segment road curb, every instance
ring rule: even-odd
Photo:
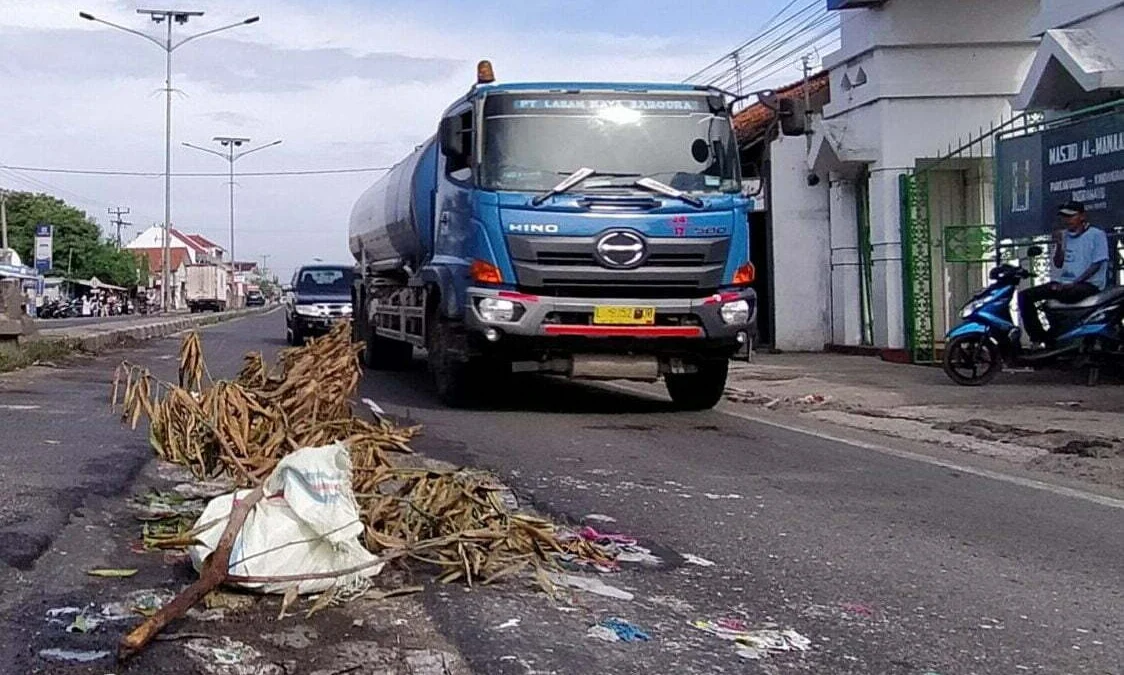
[[[111,325],[41,330],[38,335],[28,342],[62,342],[72,350],[95,353],[137,342],[166,337],[182,331],[228,321],[247,316],[263,314],[275,308],[253,308],[211,314],[183,316],[145,324],[119,327]]]

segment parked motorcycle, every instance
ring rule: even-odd
[[[1011,304],[1021,282],[1033,275],[1019,266],[1003,264],[990,271],[992,284],[975,295],[961,312],[963,322],[948,333],[943,359],[943,370],[958,385],[979,386],[991,382],[1005,366],[1039,368],[1050,367],[1089,368],[1088,384],[1096,384],[1101,367],[1109,363],[1124,364],[1124,287],[1113,287],[1072,305],[1048,300],[1043,307],[1050,329],[1051,340],[1044,348],[1026,349],[1021,346],[1022,331],[1012,319]],[[1042,254],[1042,247],[1034,246],[1027,251],[1031,259]]]

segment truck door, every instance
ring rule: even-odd
[[[448,318],[460,318],[463,309],[456,300],[464,296],[475,229],[472,220],[472,194],[476,164],[475,150],[476,138],[473,107],[470,102],[453,111],[442,120],[439,141],[441,145],[438,161],[438,174],[435,209],[434,252],[442,264],[450,267],[452,288],[442,288],[442,311]]]

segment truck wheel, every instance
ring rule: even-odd
[[[710,359],[699,363],[697,373],[669,374],[665,376],[667,391],[678,409],[685,410],[704,410],[712,408],[720,401],[725,391],[729,365],[728,359]]]
[[[433,376],[439,398],[448,406],[458,408],[467,407],[478,400],[477,389],[480,382],[480,373],[475,372],[477,364],[467,358],[464,336],[446,321],[438,320],[432,324],[429,336],[428,360],[429,368]]]

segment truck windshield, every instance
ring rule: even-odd
[[[599,175],[586,179],[576,190],[631,189],[637,178],[649,177],[686,192],[731,192],[739,190],[738,159],[736,143],[728,116],[711,112],[706,97],[662,94],[492,94],[484,101],[482,187],[493,190],[546,191],[582,166],[596,170]]]
[[[353,272],[350,268],[330,267],[319,267],[317,268],[303,268],[298,275],[295,290],[302,293],[315,294],[349,294],[352,283]]]

